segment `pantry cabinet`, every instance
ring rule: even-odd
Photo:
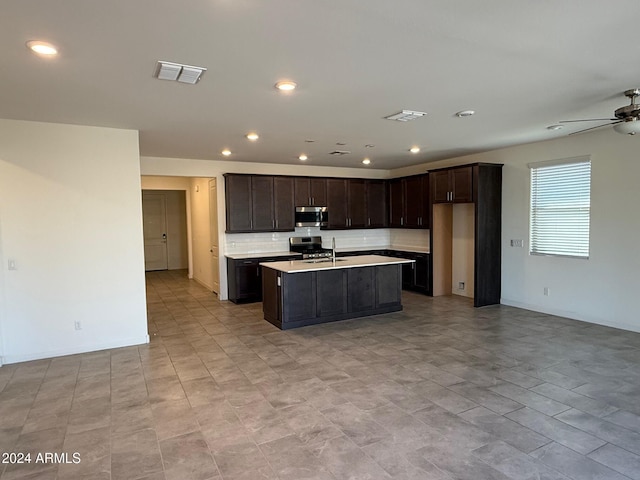
[[[464,167],[458,167],[430,172],[432,178],[431,185],[432,203],[473,203],[473,171],[472,167],[466,166]]]

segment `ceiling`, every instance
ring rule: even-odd
[[[360,160],[369,156],[372,168],[388,169],[553,138],[597,124],[591,123],[570,124],[558,132],[545,128],[566,119],[610,117],[615,109],[628,103],[622,91],[640,86],[640,44],[637,39],[638,0],[535,0],[365,0],[5,0],[0,7],[0,118],[137,129],[140,133],[140,155],[147,156],[299,164],[298,154],[307,153],[309,165],[363,167]],[[158,59],[208,68],[198,85],[191,85],[154,79]],[[33,38],[49,41],[60,49],[56,59],[42,59],[30,52],[24,44]],[[426,116],[407,123],[382,118],[405,109],[428,112]],[[284,78],[295,81],[299,87],[291,94],[281,94],[273,85]],[[469,109],[477,111],[473,117],[457,118],[455,112]],[[261,137],[253,144],[244,137],[252,130]],[[337,149],[352,153],[338,157],[328,154]],[[417,155],[407,151],[414,145],[422,147]],[[233,152],[228,158],[219,154],[225,147]]]

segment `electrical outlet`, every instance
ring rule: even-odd
[[[522,248],[524,245],[524,241],[521,239],[511,239],[510,242],[511,247],[517,247]]]
[[[465,288],[465,282],[458,282],[458,289],[460,290],[464,290]]]
[[[79,321],[75,321],[74,324],[75,330],[80,330],[82,329],[81,322]]]
[[[16,264],[15,260],[11,259],[8,262],[8,269],[11,270],[17,270]]]
[[[544,296],[550,296],[550,289],[549,287],[545,287],[544,286],[543,291]]]

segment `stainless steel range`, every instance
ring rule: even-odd
[[[290,245],[290,251],[302,254],[303,259],[315,259],[332,258],[332,250],[322,247],[322,236],[312,236],[310,237],[290,237],[289,241]]]

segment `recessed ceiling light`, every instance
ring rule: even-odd
[[[27,47],[35,53],[41,56],[50,57],[57,55],[58,52],[56,47],[50,43],[41,41],[34,40],[26,43]]]
[[[555,131],[563,129],[565,127],[562,125],[550,125],[552,126],[545,127],[549,130]]]
[[[475,114],[475,111],[473,110],[464,110],[459,112],[458,112],[454,115],[458,117],[458,118],[469,117]]]
[[[225,149],[221,151],[221,154],[225,156],[227,156],[231,155],[231,151],[229,149]]]
[[[369,165],[371,162],[372,161],[368,158],[366,158],[362,160],[362,163],[365,165]]]
[[[294,82],[290,81],[280,81],[275,84],[275,87],[281,91],[286,92],[288,92],[294,90],[297,86],[298,85]]]
[[[246,138],[251,141],[256,141],[258,138],[259,140],[259,135],[257,133],[253,132],[246,134]]]
[[[417,146],[412,146],[409,151],[414,154],[416,154],[420,152],[420,148]]]
[[[303,154],[302,154],[297,158],[302,161],[306,161],[308,159],[307,155]]]
[[[366,143],[365,148],[373,148],[376,146],[372,144],[367,144]]]

